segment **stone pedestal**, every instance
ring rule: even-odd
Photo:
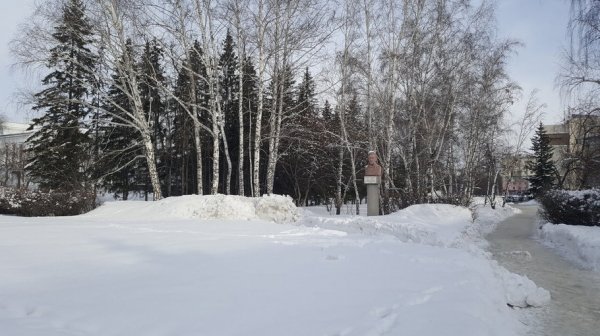
[[[380,176],[364,176],[364,183],[367,188],[367,216],[379,216],[379,196],[380,192],[379,191],[381,179]]]

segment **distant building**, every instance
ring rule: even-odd
[[[562,187],[568,189],[574,189],[594,187],[600,186],[600,115],[580,114],[571,114],[563,124],[551,125],[545,125],[544,128],[550,140],[550,144],[553,149],[553,160],[556,166],[562,183]]]
[[[532,175],[532,172],[526,168],[527,162],[532,160],[531,156],[525,155],[520,155],[507,158],[504,163],[504,167],[506,167],[502,174],[502,193],[510,195],[523,195],[529,193],[530,185],[528,178]]]
[[[4,122],[0,126],[0,187],[14,187],[18,188],[27,186],[28,182],[24,172],[26,161],[25,146],[25,142],[30,135],[34,133],[33,129],[28,131],[29,125],[25,124]]]

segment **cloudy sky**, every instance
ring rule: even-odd
[[[510,60],[509,71],[511,76],[523,89],[525,99],[533,89],[539,89],[539,99],[548,105],[544,119],[544,123],[558,123],[563,115],[563,107],[560,102],[559,93],[554,84],[559,67],[560,55],[567,42],[566,28],[569,12],[569,0],[497,0],[497,15],[499,27],[499,33],[502,37],[516,39],[524,44]],[[22,0],[16,1],[0,0],[0,113],[6,116],[9,122],[25,122],[31,117],[14,103],[14,92],[27,83],[19,73],[10,70],[10,65],[15,62],[10,57],[8,43],[14,36],[20,23],[24,22],[32,13],[34,0]],[[522,113],[524,103],[518,103],[513,106],[513,114],[517,116]]]

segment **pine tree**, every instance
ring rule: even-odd
[[[89,95],[93,92],[94,82],[94,69],[98,58],[91,52],[92,37],[91,26],[85,14],[85,6],[81,0],[69,0],[63,8],[61,22],[55,29],[53,36],[57,45],[51,49],[47,65],[51,71],[41,82],[46,88],[35,95],[36,103],[33,109],[45,113],[41,117],[34,119],[31,128],[38,130],[28,139],[30,159],[27,166],[28,173],[41,188],[71,190],[83,189],[87,180],[87,173],[85,169],[89,155],[89,136],[81,131],[81,127],[90,110]]]
[[[550,145],[550,140],[545,131],[542,123],[541,122],[532,140],[532,146],[531,148],[534,153],[534,160],[527,163],[527,168],[534,173],[529,179],[531,185],[530,190],[536,197],[541,195],[546,191],[552,188],[554,184],[556,168],[552,160],[553,151]]]

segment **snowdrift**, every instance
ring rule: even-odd
[[[85,215],[100,218],[111,218],[145,220],[186,219],[200,219],[204,220],[217,219],[264,220],[279,223],[289,223],[297,221],[299,217],[298,210],[289,197],[277,195],[267,195],[260,197],[252,198],[240,196],[222,195],[186,195],[188,196],[170,197],[154,202],[131,201],[123,202],[108,202],[97,209]]]
[[[553,224],[547,223],[542,226],[539,233],[540,237],[547,246],[554,248],[564,257],[574,262],[584,268],[593,270],[600,271],[600,227],[575,226],[562,224]]]
[[[468,208],[445,204],[423,204],[421,205],[414,205],[389,215],[373,217],[340,216],[332,217],[319,217],[307,215],[303,221],[305,225],[337,230],[349,233],[357,233],[369,235],[390,235],[404,242],[411,242],[437,246],[450,246],[459,242],[468,224],[472,222],[472,215]]]
[[[509,206],[492,209],[482,203],[474,206],[472,211],[463,207],[445,204],[430,204],[414,205],[389,215],[374,217],[347,217],[343,216],[327,217],[306,216],[301,224],[345,232],[350,234],[377,235],[390,235],[404,242],[451,248],[459,248],[489,260],[493,272],[502,285],[506,302],[509,306],[520,307],[540,307],[550,302],[550,294],[546,289],[539,287],[527,277],[510,272],[491,259],[491,255],[483,250],[488,244],[483,237],[494,229],[499,222],[508,217],[520,212],[520,210]]]

